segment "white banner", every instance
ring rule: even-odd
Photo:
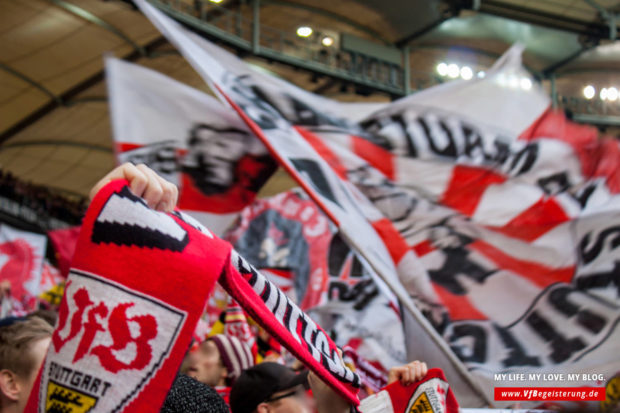
[[[164,177],[178,186],[180,191],[179,206],[208,226],[216,233],[221,234],[234,219],[242,208],[252,202],[256,193],[275,169],[275,163],[270,157],[265,147],[251,133],[235,112],[221,105],[215,98],[151,70],[113,58],[107,58],[106,68],[111,116],[117,155],[119,162],[145,163]]]
[[[481,384],[487,401],[492,400],[497,374],[558,372],[602,374],[608,382],[620,369],[613,355],[618,317],[617,225],[620,145],[614,140],[597,140],[596,131],[570,123],[562,114],[548,111],[549,100],[538,84],[521,66],[519,46],[512,49],[481,79],[451,82],[368,111],[354,118],[346,105],[313,96],[261,74],[250,74],[240,61],[182,28],[140,0],[141,7],[213,87],[240,115],[340,228],[347,241],[377,270],[408,308],[412,297],[445,342],[432,332],[428,341],[429,323],[415,317],[408,338],[409,356],[415,355],[443,368],[462,406],[479,406],[484,399],[475,395]],[[470,388],[462,361],[478,382]],[[586,380],[572,385],[594,385]]]

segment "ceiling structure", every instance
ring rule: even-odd
[[[599,91],[602,87],[620,87],[620,43],[616,26],[620,21],[620,0],[438,0],[426,1],[388,0],[260,0],[257,7],[251,0],[224,0],[218,6],[207,1],[198,9],[194,0],[169,0],[170,5],[208,23],[213,30],[206,34],[250,62],[308,90],[344,101],[387,101],[405,91],[403,76],[407,78],[407,91],[414,91],[444,81],[434,70],[440,61],[470,66],[476,72],[486,70],[512,43],[519,42],[525,46],[524,63],[558,99],[560,105],[615,122],[620,114],[620,103],[593,101],[584,103],[582,92],[584,85],[591,84]],[[140,12],[126,0],[0,0],[0,168],[28,181],[68,194],[85,195],[93,184],[115,165],[107,105],[102,56],[107,53],[151,68],[201,90],[208,91],[204,82]],[[301,53],[314,53],[314,57],[335,58],[344,33],[401,54],[410,64],[387,68],[399,76],[390,80],[396,87],[382,89],[340,70],[317,64],[297,65],[309,59]],[[327,52],[307,39],[300,48],[294,31],[301,25],[311,26],[315,31],[314,41],[328,35],[337,41]],[[251,48],[240,47],[242,41],[249,45],[258,30],[261,47],[274,53],[254,56]],[[260,25],[257,29],[251,22],[259,14]]]

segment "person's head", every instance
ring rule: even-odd
[[[184,413],[188,412],[197,413],[228,413],[229,410],[223,399],[212,388],[189,377],[181,374],[177,376],[170,389],[159,413]]]
[[[250,349],[236,337],[218,334],[204,341],[194,350],[188,355],[188,363],[187,374],[199,381],[210,386],[231,386],[244,369],[251,367],[254,363],[253,357]]]
[[[21,412],[24,408],[35,380],[48,348],[53,331],[53,327],[39,317],[29,318],[9,318],[0,320],[0,411],[5,412],[15,411]]]
[[[29,318],[36,317],[40,318],[45,321],[53,327],[56,325],[57,320],[58,316],[58,312],[53,310],[47,309],[39,309],[30,313],[25,317]]]
[[[232,413],[309,413],[314,411],[314,405],[313,401],[306,392],[307,386],[307,372],[297,374],[291,369],[278,363],[264,362],[244,371],[232,387],[230,395],[230,404]]]
[[[207,195],[225,192],[237,178],[237,164],[240,160],[249,150],[250,137],[247,131],[231,127],[218,128],[211,125],[197,124],[191,131],[191,135],[188,141],[188,152],[184,160],[184,172],[189,174],[197,188]]]

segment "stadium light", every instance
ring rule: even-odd
[[[607,101],[607,95],[608,93],[606,88],[603,88],[600,92],[599,96],[601,100],[605,101],[606,99]]]
[[[517,89],[519,86],[520,81],[519,79],[516,75],[510,75],[508,80],[508,84],[510,88]]]
[[[326,36],[324,36],[321,42],[323,46],[328,47],[332,46],[334,44],[334,40],[332,37]]]
[[[524,90],[530,90],[532,87],[532,83],[530,79],[525,77],[520,79],[520,87]]]
[[[472,79],[473,75],[473,72],[471,68],[467,66],[464,66],[460,68],[460,74],[461,78],[465,80],[469,80]]]
[[[311,27],[305,26],[300,26],[302,27],[298,27],[296,32],[299,37],[307,38],[308,37],[312,35],[313,31]]]
[[[586,85],[588,86],[584,87],[583,92],[584,97],[589,100],[593,98],[595,96],[596,92],[595,88],[591,85]]]
[[[487,74],[483,71],[479,71],[477,74],[477,77],[480,78],[484,78],[486,75]]]
[[[460,71],[459,66],[453,63],[449,65],[448,64],[447,70],[448,68],[447,73],[448,77],[452,78],[456,78],[459,77]]]
[[[616,101],[618,98],[618,89],[615,88],[615,87],[611,87],[607,89],[607,99],[612,102]]]
[[[447,76],[448,72],[448,66],[446,63],[442,62],[438,64],[436,68],[437,73],[441,76]]]

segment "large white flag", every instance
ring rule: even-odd
[[[609,382],[620,369],[616,358],[619,318],[616,225],[620,176],[618,165],[619,143],[611,140],[598,141],[595,131],[573,125],[560,114],[547,111],[549,100],[521,66],[519,49],[510,50],[483,79],[442,85],[382,107],[354,118],[346,105],[340,105],[247,72],[234,57],[224,55],[204,40],[186,31],[146,4],[144,10],[214,88],[235,107],[255,132],[340,227],[345,237],[355,233],[351,243],[394,288],[394,271],[445,341],[425,341],[428,325],[416,318],[410,355],[416,353],[443,368],[463,406],[474,406],[482,400],[463,388],[467,375],[460,376],[462,363],[455,361],[456,370],[441,364],[453,356],[444,346],[446,341],[485,390],[487,400],[493,399],[493,387],[508,384],[495,380],[495,373],[581,373],[570,385],[600,385]],[[601,383],[582,373],[597,373],[605,376]],[[361,226],[369,221],[381,240]],[[554,377],[546,386],[568,385]],[[393,263],[391,269],[385,254],[386,248]],[[385,248],[373,250],[383,241]],[[399,294],[406,306],[409,299]]]
[[[409,313],[413,316],[418,327],[416,340],[420,343],[422,348],[433,348],[435,353],[443,354],[440,365],[453,380],[455,388],[466,398],[469,405],[480,405],[485,403],[481,390],[470,380],[467,372],[462,364],[415,305],[409,294],[415,291],[415,296],[428,304],[427,309],[433,310],[440,305],[429,281],[428,275],[411,250],[405,251],[399,256],[398,265],[409,269],[406,288],[400,283],[395,265],[394,254],[390,254],[378,232],[386,239],[392,234],[382,228],[389,225],[368,199],[364,196],[320,155],[312,138],[293,128],[290,122],[271,105],[255,93],[251,86],[245,83],[246,77],[230,72],[221,65],[222,59],[216,59],[208,53],[209,44],[203,39],[190,33],[146,3],[141,1],[137,3],[158,28],[175,44],[194,67],[228,102],[240,115],[280,162],[310,195],[340,229],[343,237],[369,264],[387,284]]]
[[[263,144],[256,139],[234,111],[221,105],[216,99],[200,91],[166,77],[154,71],[109,57],[106,61],[107,82],[116,152],[119,162],[145,163],[180,188],[179,207],[197,218],[218,234],[222,233],[234,219],[240,210],[254,200],[256,193],[277,168]]]

